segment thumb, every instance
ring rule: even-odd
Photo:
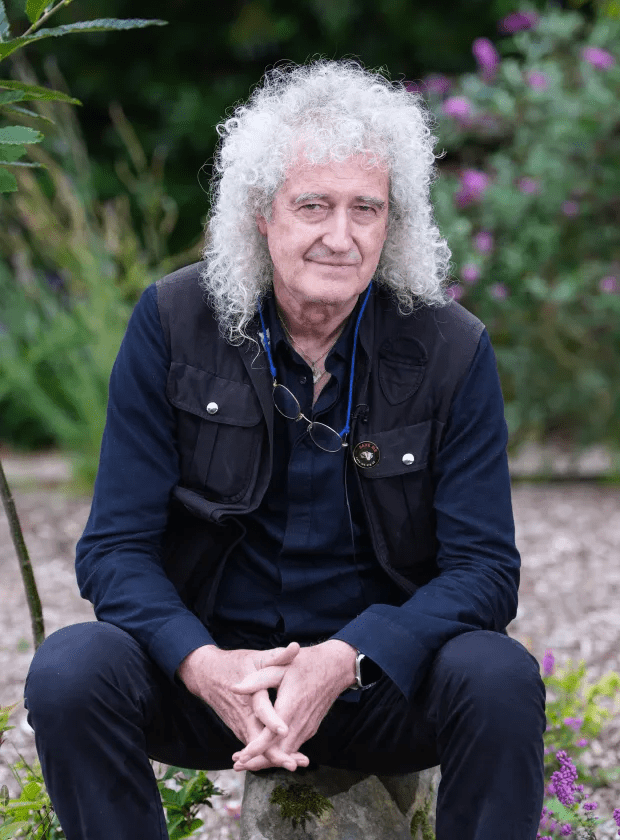
[[[300,645],[296,642],[291,642],[286,648],[282,647],[275,648],[262,651],[256,651],[253,660],[255,667],[260,670],[262,668],[278,664],[288,664],[296,657],[300,650]]]

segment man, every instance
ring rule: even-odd
[[[148,756],[185,767],[295,770],[312,762],[382,773],[402,773],[442,764],[437,816],[437,840],[534,840],[543,798],[544,689],[535,659],[504,631],[516,612],[520,560],[514,543],[503,407],[493,353],[483,325],[445,295],[449,251],[434,225],[428,196],[435,156],[427,117],[418,97],[353,63],[320,62],[304,67],[277,69],[220,128],[222,139],[215,166],[213,209],[203,263],[183,269],[146,290],[132,317],[111,378],[108,416],[91,514],[76,554],[80,592],[94,604],[98,622],[58,630],[37,652],[26,684],[26,701],[49,791],[68,839],[165,837],[163,815]]]

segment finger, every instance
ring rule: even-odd
[[[256,651],[253,658],[256,669],[275,664],[288,664],[296,657],[300,650],[300,645],[296,642],[292,642],[285,648],[281,647],[262,651]]]
[[[232,691],[241,694],[252,694],[260,689],[265,689],[279,686],[286,670],[284,666],[268,666],[245,677],[237,683],[231,686]]]
[[[267,748],[275,744],[277,737],[273,732],[265,728],[260,735],[248,743],[244,748],[233,754],[233,759],[243,761],[253,758],[265,752]]]
[[[288,726],[276,712],[270,700],[266,689],[261,689],[252,696],[252,703],[254,714],[271,732],[284,737],[288,732]]]
[[[298,763],[306,765],[310,761],[305,755],[298,753],[291,755],[279,748],[274,746],[269,749],[266,754],[262,754],[244,762],[245,769],[250,770],[264,769],[265,766],[280,766],[291,771],[297,770]]]

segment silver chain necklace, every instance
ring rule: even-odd
[[[278,306],[277,308],[278,316],[286,335],[292,344],[298,351],[301,356],[309,365],[311,369],[313,377],[313,383],[316,385],[326,373],[325,368],[321,369],[317,367],[318,362],[328,355],[331,350],[335,345],[343,331],[348,319],[343,322],[334,340],[330,345],[318,358],[313,361],[309,359],[299,346],[291,334],[286,324],[283,316]]]

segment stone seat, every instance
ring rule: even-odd
[[[240,824],[240,840],[347,840],[416,840],[430,835],[421,833],[424,821],[434,832],[436,805],[440,774],[438,767],[410,774],[375,776],[357,771],[345,770],[311,764],[308,768],[299,768],[293,773],[278,767],[246,774]],[[305,826],[300,821],[294,829],[291,817],[283,818],[280,804],[270,802],[275,790],[278,801],[286,797],[298,815],[306,813]],[[321,812],[320,803],[323,796],[332,804]],[[415,813],[418,826],[412,834],[411,825]],[[319,816],[312,815],[312,807],[319,812]],[[420,816],[426,811],[426,819]]]

